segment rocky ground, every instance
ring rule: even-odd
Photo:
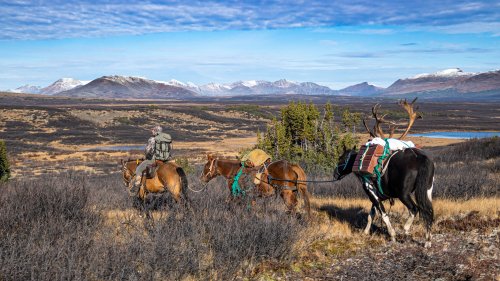
[[[436,224],[431,248],[424,248],[422,242],[400,236],[395,243],[370,243],[355,247],[340,254],[334,254],[328,259],[329,263],[323,260],[322,265],[294,267],[290,269],[258,275],[257,279],[284,280],[500,280],[500,217],[497,212],[496,218],[488,218],[481,216],[476,212],[472,212],[466,215],[458,215],[441,221]]]

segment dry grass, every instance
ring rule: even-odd
[[[490,217],[498,217],[500,210],[500,198],[496,198],[475,198],[467,200],[453,199],[438,199],[433,201],[434,211],[436,218],[447,217],[452,215],[463,214],[474,211],[482,215]],[[318,210],[326,207],[327,206],[335,206],[341,209],[360,209],[360,211],[368,212],[371,206],[371,203],[368,198],[364,199],[323,198],[314,198],[311,202],[312,206]],[[395,203],[391,208],[391,212],[407,213],[406,207],[400,202],[397,199]],[[386,209],[389,209],[389,205],[388,202],[385,203]]]

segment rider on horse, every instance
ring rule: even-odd
[[[157,159],[163,162],[167,162],[170,158],[170,154],[172,146],[172,140],[170,135],[162,132],[162,126],[155,126],[151,131],[152,135],[149,139],[146,147],[144,152],[145,154],[145,160],[141,164],[136,167],[135,176],[131,183],[133,185],[131,189],[133,192],[138,190],[141,184],[142,180],[142,176],[147,167],[155,164]]]

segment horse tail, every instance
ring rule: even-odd
[[[186,175],[182,167],[178,167],[177,166],[176,171],[180,178],[181,182],[181,191],[183,198],[186,202],[187,204],[189,203],[189,199],[187,195],[188,185],[188,180]]]
[[[434,178],[434,163],[425,155],[418,155],[423,157],[423,163],[419,167],[417,176],[415,184],[415,192],[416,202],[421,216],[425,223],[427,230],[430,230],[432,226],[434,220],[434,216],[432,202],[432,193]]]
[[[297,184],[297,188],[301,195],[304,201],[304,204],[309,217],[310,219],[311,215],[310,200],[310,195],[307,189],[307,185],[306,180],[307,182],[307,177],[304,171],[300,166],[296,165],[292,165],[292,169],[294,170],[297,175],[297,180],[298,180]]]

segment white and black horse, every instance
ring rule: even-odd
[[[393,198],[398,198],[408,209],[410,214],[409,218],[404,226],[405,234],[409,234],[410,228],[417,213],[419,213],[425,224],[426,230],[426,238],[425,247],[430,247],[431,243],[431,229],[434,219],[432,200],[432,194],[434,175],[434,164],[430,158],[421,150],[416,148],[409,148],[397,152],[390,158],[386,172],[381,177],[381,191],[378,187],[377,180],[373,179],[365,180],[358,176],[363,183],[363,188],[373,204],[368,216],[368,223],[364,231],[365,235],[369,233],[373,219],[378,211],[387,227],[392,240],[394,241],[396,234],[390,222],[383,205],[382,201]],[[346,150],[340,158],[339,163],[334,172],[334,177],[338,180],[351,172],[357,153],[355,148],[351,150]],[[416,202],[411,198],[411,193],[415,193]]]

